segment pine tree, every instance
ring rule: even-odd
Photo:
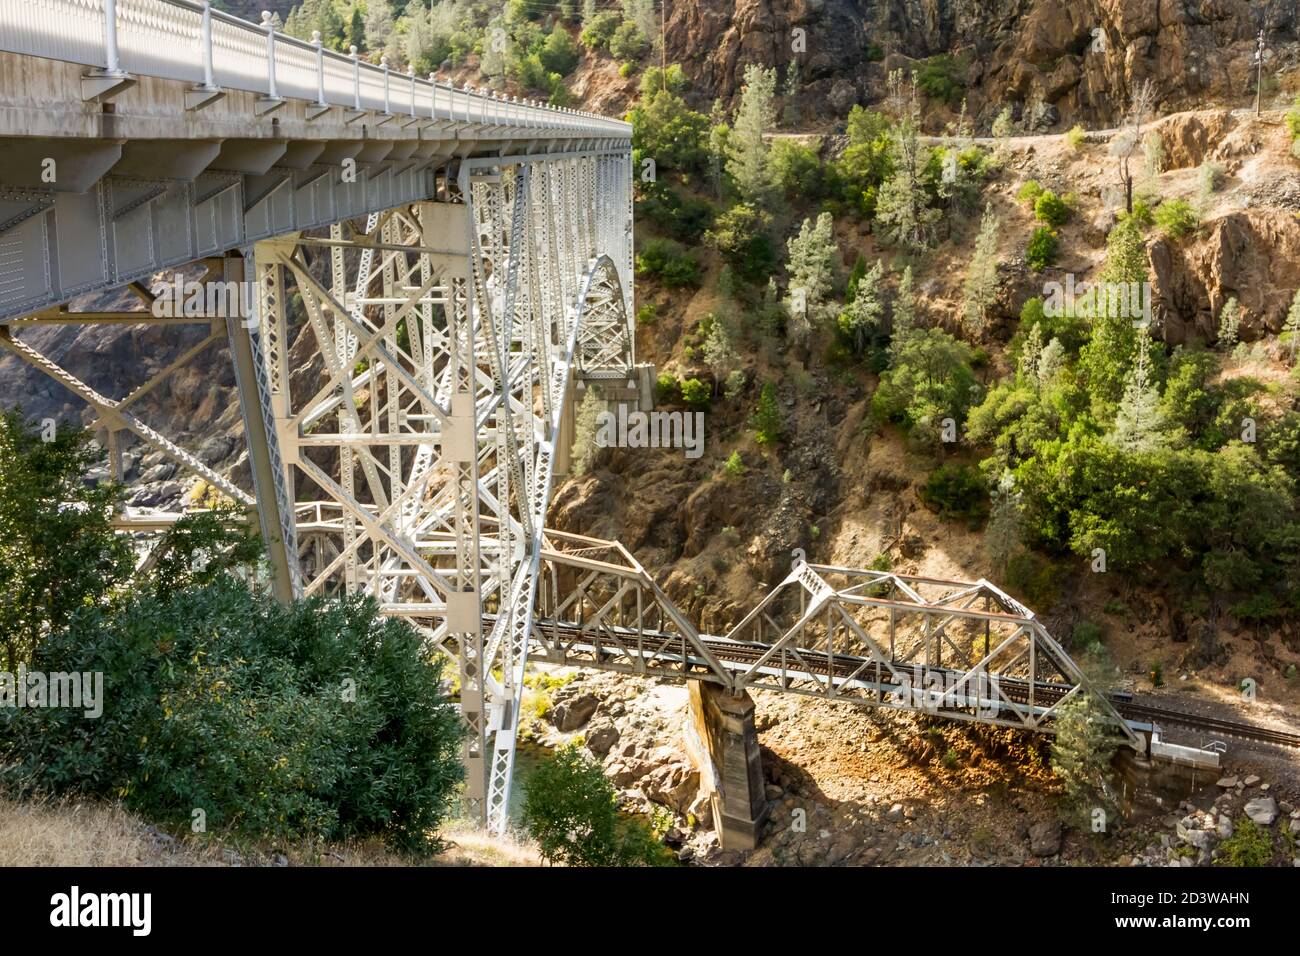
[[[712,319],[709,329],[701,348],[704,360],[713,373],[715,394],[739,361],[739,356],[732,344],[732,340],[727,327],[723,320],[715,314]]]
[[[1021,546],[1023,529],[1023,506],[1021,493],[1016,489],[1014,475],[1009,471],[1004,471],[993,494],[993,502],[984,537],[986,552],[996,574],[1002,575],[1011,559]]]
[[[919,143],[918,120],[913,87],[910,110],[900,120],[891,146],[892,174],[878,190],[876,216],[891,241],[920,250],[928,248],[934,239],[935,228],[941,210],[930,208],[922,177],[930,151]]]
[[[814,324],[821,324],[829,319],[832,311],[826,304],[834,282],[833,261],[834,247],[832,218],[829,212],[822,212],[815,222],[805,218],[798,234],[787,241],[788,254],[789,296],[785,305],[790,318],[791,338],[803,342]]]
[[[753,426],[755,430],[755,441],[761,445],[772,444],[780,440],[782,433],[782,419],[776,396],[774,384],[770,382],[764,384],[753,418]]]
[[[1037,384],[1038,380],[1038,372],[1044,347],[1042,325],[1036,322],[1031,327],[1025,338],[1021,353],[1018,369],[1021,375],[1032,380]]]
[[[1137,350],[1138,332],[1133,309],[1121,307],[1120,296],[1106,295],[1104,305],[1094,316],[1089,341],[1080,349],[1080,368],[1095,400],[1105,406],[1113,406],[1122,396]],[[1108,236],[1106,262],[1099,279],[1109,287],[1137,293],[1148,279],[1148,259],[1141,231],[1131,216],[1117,223]]]
[[[1235,297],[1229,297],[1222,308],[1219,317],[1218,344],[1225,350],[1232,349],[1237,343],[1239,334],[1240,312],[1238,301]]]
[[[595,16],[597,11],[596,0],[583,0],[582,9],[582,26],[585,28]]]
[[[998,291],[997,252],[999,221],[989,204],[985,209],[971,262],[963,288],[963,310],[964,322],[969,334],[977,338],[983,333],[988,312],[996,300]]]
[[[1110,434],[1110,441],[1118,447],[1130,453],[1148,452],[1168,444],[1167,423],[1161,406],[1157,389],[1149,380],[1147,341],[1140,341],[1137,351],[1137,360],[1117,413],[1114,431]]]
[[[759,64],[748,64],[745,69],[741,101],[726,143],[727,160],[726,167],[742,197],[765,208],[770,208],[776,201],[778,185],[777,175],[763,134],[775,127],[776,116],[774,104],[776,73],[774,68],[765,69]]]
[[[1289,336],[1290,358],[1294,365],[1296,359],[1298,347],[1300,347],[1300,289],[1298,289],[1293,299],[1282,331]]]
[[[893,303],[890,349],[891,357],[896,357],[904,341],[917,326],[917,305],[914,287],[912,267],[908,265],[901,276]]]
[[[1089,821],[1093,810],[1100,809],[1109,814],[1116,809],[1115,792],[1111,781],[1112,771],[1111,762],[1122,739],[1113,719],[1094,690],[1077,693],[1058,707],[1055,720],[1056,736],[1053,742],[1051,764],[1054,773],[1061,781],[1067,801],[1074,812]],[[1091,654],[1081,663],[1092,688],[1105,687],[1108,682],[1105,665]]]
[[[846,282],[845,304],[852,302],[856,293],[858,284],[867,272],[867,267],[864,255],[859,252]]]
[[[884,310],[880,292],[880,284],[883,273],[883,263],[879,260],[857,283],[854,297],[845,307],[839,318],[840,327],[853,341],[855,351],[860,354],[864,351],[873,331],[878,330],[882,321]]]
[[[1049,343],[1044,347],[1038,361],[1036,373],[1040,387],[1049,384],[1064,366],[1065,356],[1065,349],[1059,338],[1053,337]]]

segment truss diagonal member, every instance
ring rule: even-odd
[[[418,553],[413,545],[372,515],[366,508],[345,492],[343,488],[311,461],[304,459],[299,462],[299,468],[340,504],[365,527],[372,538],[382,541],[400,555],[413,568],[420,572],[423,579],[432,585],[445,600],[450,585]]]
[[[120,408],[120,403],[106,397],[50,359],[38,350],[14,337],[8,327],[0,326],[0,345],[9,350],[26,362],[58,382],[93,407],[110,430],[125,428],[150,445],[168,455],[240,504],[253,506],[254,498],[186,451],[127,411]]]

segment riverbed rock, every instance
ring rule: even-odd
[[[594,694],[583,693],[569,699],[558,702],[554,705],[549,714],[551,721],[557,729],[563,732],[576,731],[585,725],[595,712],[600,702]]]
[[[619,730],[611,723],[592,724],[586,735],[586,745],[589,751],[598,757],[604,758],[619,739]]]

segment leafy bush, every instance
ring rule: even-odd
[[[644,827],[619,817],[616,792],[599,765],[578,746],[571,744],[557,749],[551,758],[535,769],[524,785],[525,797],[522,815],[524,826],[538,843],[541,853],[547,861],[572,866],[612,866],[663,865],[667,862],[665,849],[656,843]]]
[[[641,252],[636,256],[636,270],[639,275],[657,276],[664,285],[671,288],[698,284],[701,277],[701,266],[694,256],[677,243],[670,240],[655,238],[643,244]]]
[[[944,518],[975,520],[988,511],[989,495],[987,482],[977,467],[953,462],[942,465],[933,472],[919,492],[921,499]]]
[[[978,398],[979,388],[970,364],[974,356],[969,346],[940,329],[930,328],[913,331],[898,346],[893,368],[886,372],[872,398],[872,414],[877,421],[884,420],[899,424],[924,444],[937,445],[941,438],[943,419],[950,418],[959,425],[965,418],[967,410]]]
[[[745,472],[745,466],[739,450],[734,450],[724,464],[724,473],[729,477],[741,477]]]
[[[681,399],[690,407],[702,410],[707,408],[711,402],[712,392],[710,386],[701,380],[695,377],[680,382]]]
[[[1072,629],[1071,640],[1072,649],[1078,651],[1085,651],[1091,648],[1101,645],[1103,634],[1102,626],[1090,620],[1082,620]]]
[[[658,170],[673,170],[683,174],[702,172],[708,168],[711,155],[709,148],[709,118],[703,114],[689,108],[679,95],[671,91],[654,90],[642,98],[628,115],[633,127],[632,145],[636,154],[634,166],[637,173],[638,187],[644,190],[648,184],[640,181],[644,158],[652,158]]]
[[[435,849],[433,832],[450,811],[461,778],[459,717],[440,689],[443,658],[430,658],[420,634],[400,619],[380,617],[373,599],[313,599],[284,606],[229,577],[168,594],[145,589],[114,609],[86,608],[66,627],[46,637],[32,663],[44,671],[102,672],[105,707],[99,720],[87,720],[80,709],[0,710],[0,733],[10,781],[24,790],[120,798],[132,812],[178,827],[189,826],[194,809],[204,810],[207,826],[262,838],[337,840],[375,835],[404,850]]]
[[[1081,125],[1075,124],[1065,135],[1065,140],[1070,147],[1075,150],[1080,150],[1086,141],[1085,132]]]
[[[713,208],[708,202],[680,194],[661,181],[641,183],[636,206],[637,219],[650,222],[676,240],[687,243],[694,243],[700,239],[712,221]]]
[[[1006,565],[1005,578],[1008,589],[1033,609],[1040,611],[1050,606],[1055,600],[1057,593],[1056,571],[1051,562],[1032,552],[1022,550],[1011,557]]]
[[[1069,218],[1071,210],[1068,204],[1051,190],[1044,190],[1036,198],[1034,202],[1034,211],[1036,219],[1051,226],[1063,225]]]
[[[656,383],[656,401],[660,403],[669,404],[679,400],[679,384],[677,378],[670,373],[664,372],[658,375]]]
[[[1022,185],[1017,193],[1017,200],[1028,205],[1032,208],[1035,204],[1038,198],[1044,191],[1043,187],[1035,180],[1030,179]]]
[[[777,256],[768,232],[769,218],[753,204],[742,202],[717,215],[713,225],[705,235],[705,241],[718,250],[737,277],[748,282],[756,282],[771,276],[776,266]]]
[[[1297,96],[1291,108],[1285,115],[1285,121],[1286,127],[1293,140],[1300,140],[1300,96]]]
[[[578,51],[569,33],[557,22],[554,28],[547,38],[539,54],[540,60],[547,71],[557,73],[564,77],[575,69],[579,60]]]
[[[590,49],[594,50],[609,49],[610,42],[622,22],[622,16],[616,11],[602,11],[589,19],[580,35],[581,42]]]
[[[1161,233],[1168,239],[1176,240],[1199,226],[1199,217],[1191,205],[1183,199],[1172,199],[1159,204],[1154,213],[1154,221]]]
[[[1026,250],[1026,262],[1035,271],[1041,271],[1053,264],[1056,260],[1059,246],[1057,234],[1053,229],[1045,225],[1036,228],[1032,234]]]
[[[0,635],[6,659],[5,671],[16,672],[19,663],[30,659],[43,635],[64,625],[79,607],[102,604],[113,589],[129,577],[133,563],[129,542],[112,530],[111,507],[119,498],[119,489],[108,482],[90,484],[83,479],[86,470],[102,461],[104,455],[92,446],[90,433],[80,427],[59,426],[46,442],[39,428],[25,420],[20,409],[0,414],[0,596]]]
[[[966,83],[962,75],[963,65],[947,53],[927,58],[915,78],[916,88],[926,95],[955,107],[962,101]]]
[[[649,50],[649,42],[633,21],[624,21],[614,32],[609,41],[609,50],[612,56],[619,60],[630,61],[637,61]]]

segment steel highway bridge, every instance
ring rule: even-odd
[[[1100,693],[1028,610],[988,582],[949,582],[802,563],[726,636],[701,636],[623,546],[546,529],[552,487],[566,466],[577,389],[589,384],[647,398],[654,377],[636,361],[634,342],[631,129],[625,122],[395,71],[275,32],[188,0],[0,0],[0,345],[92,408],[114,478],[125,479],[127,453],[155,451],[247,510],[265,538],[277,597],[370,593],[386,613],[406,617],[460,662],[468,798],[493,828],[504,828],[525,667],[529,658],[713,682],[738,694],[755,687],[913,709],[1049,733],[1065,701],[1092,694],[1132,746],[1143,749],[1153,717]],[[171,375],[226,348],[234,370],[250,481],[239,482],[195,452],[164,413]],[[68,368],[42,348],[44,325],[182,326],[186,344],[96,387],[95,367]],[[118,525],[137,536],[159,530],[169,519],[126,509]],[[939,697],[897,693],[913,676],[942,683]],[[186,423],[193,443],[204,423]]]

